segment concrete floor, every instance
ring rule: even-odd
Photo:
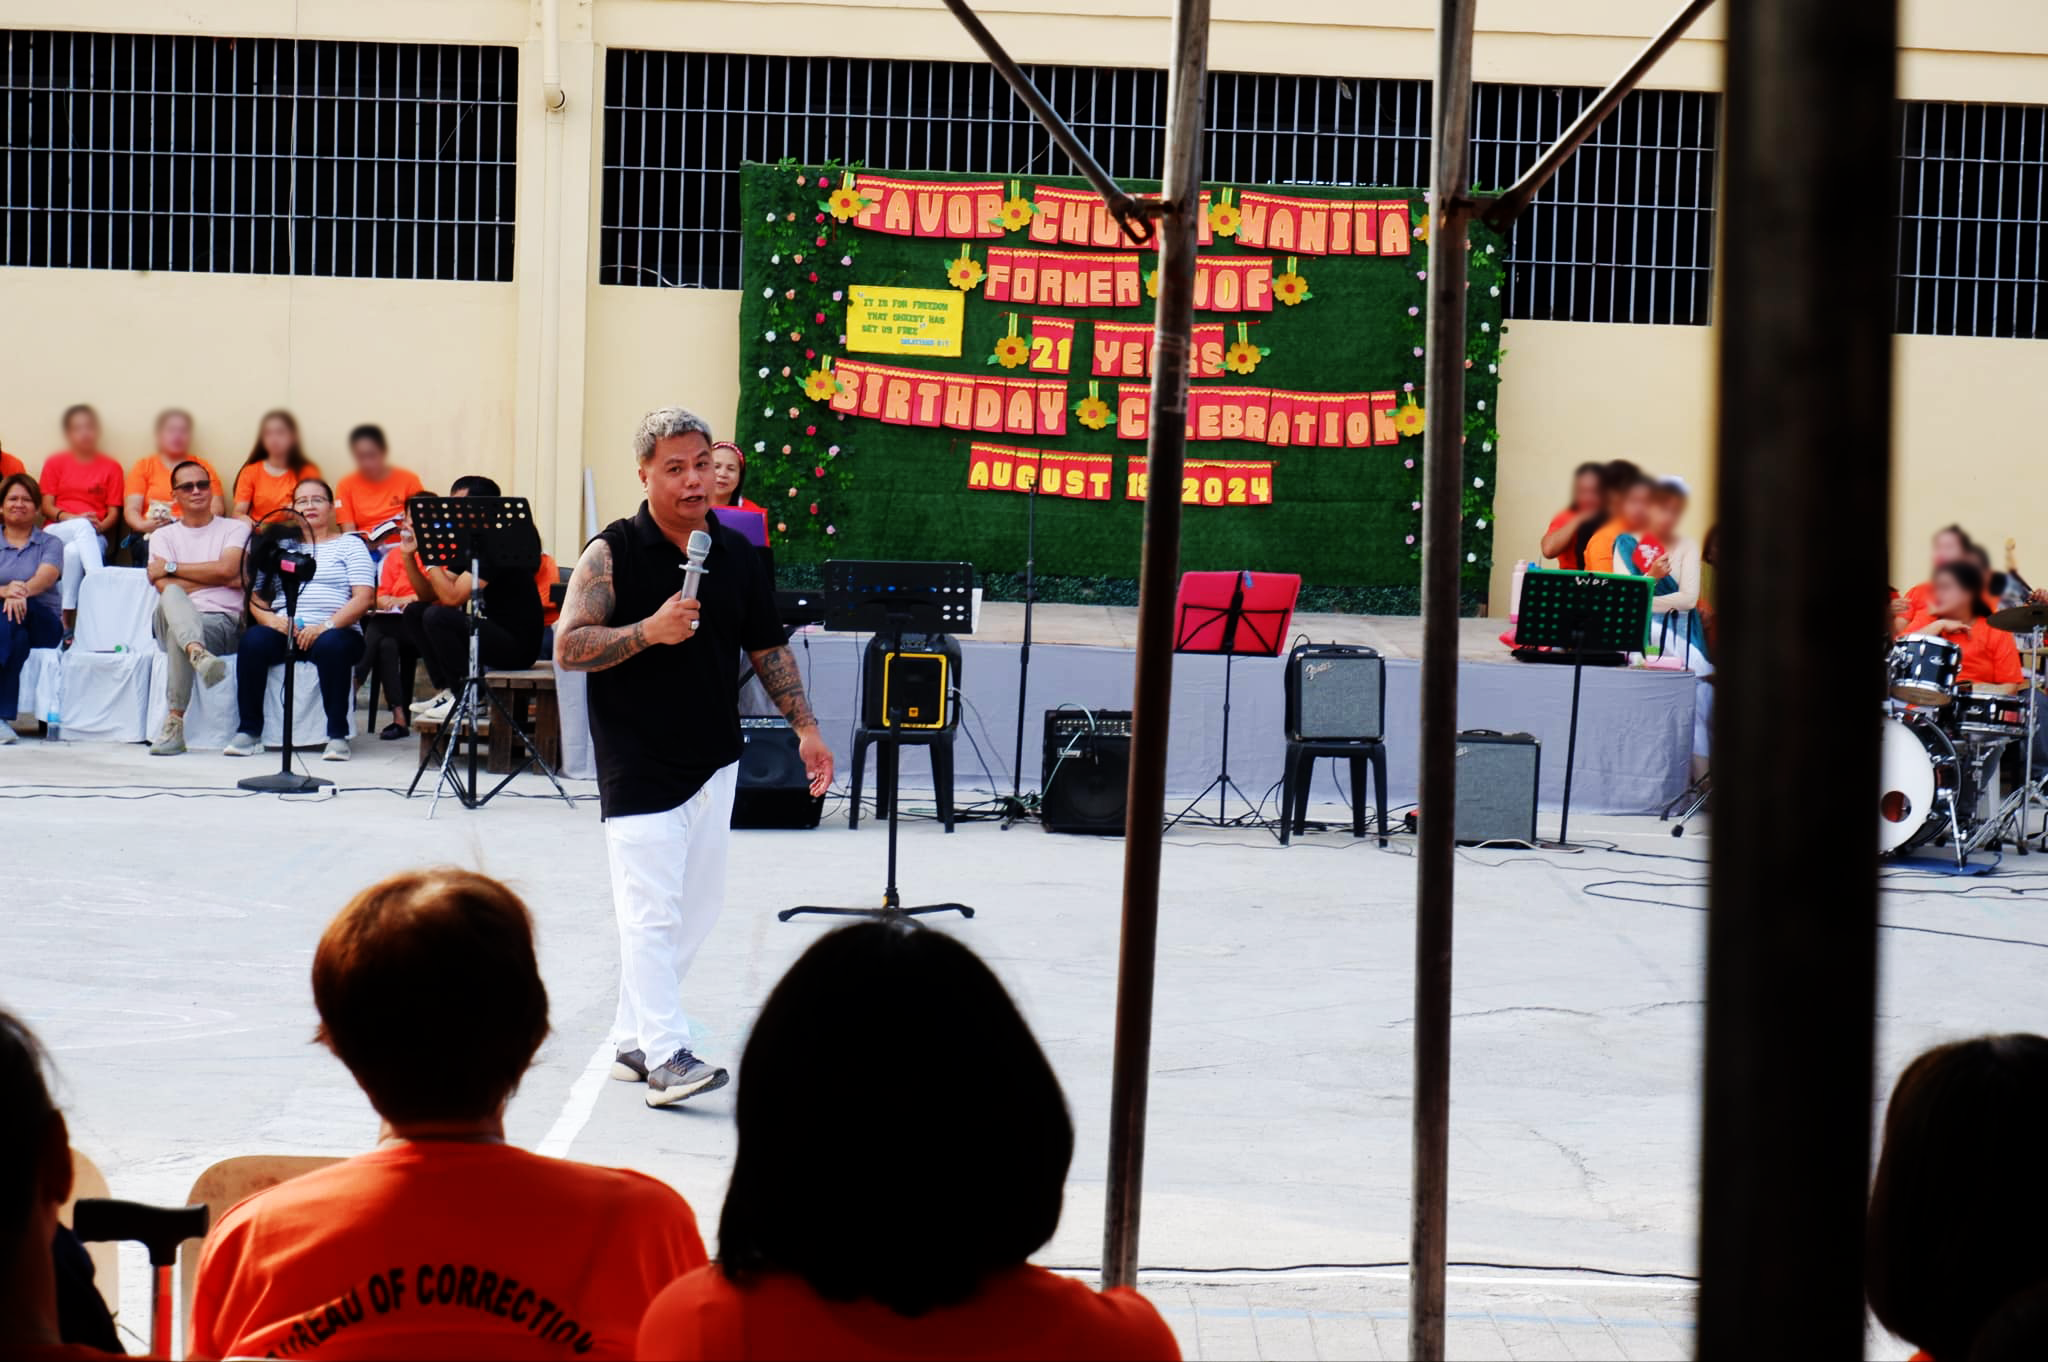
[[[118,1196],[175,1202],[213,1160],[249,1152],[351,1153],[372,1141],[376,1120],[340,1065],[315,1046],[306,970],[320,927],[355,889],[394,869],[435,861],[475,866],[511,881],[535,910],[555,1029],[509,1112],[517,1143],[664,1177],[714,1223],[733,1146],[732,1091],[659,1113],[602,1074],[617,962],[595,803],[567,810],[528,778],[480,813],[397,797],[412,769],[406,745],[359,740],[350,765],[310,764],[340,790],[318,798],[237,797],[232,781],[258,764],[204,754],[154,761],[136,747],[49,746],[32,739],[0,753],[11,885],[0,921],[0,1001],[24,1014],[52,1047],[76,1143],[101,1165]],[[1150,1288],[1194,1357],[1399,1356],[1404,1348],[1413,864],[1404,838],[1385,850],[1330,832],[1282,849],[1261,833],[1180,830],[1166,852],[1142,1253]],[[1689,1356],[1701,1017],[1703,839],[1674,842],[1655,820],[1584,818],[1573,831],[1616,850],[1461,853],[1450,1218],[1454,1355]],[[1079,1129],[1066,1218],[1040,1261],[1085,1272],[1098,1264],[1122,843],[915,821],[904,826],[902,881],[911,901],[963,895],[981,911],[973,921],[939,923],[981,951],[1013,990],[1063,1078]],[[1887,919],[1884,941],[1879,1093],[1911,1054],[1933,1041],[1994,1029],[2048,1030],[2048,995],[2038,985],[2048,920],[2038,902],[1938,878],[1895,881]],[[765,991],[823,925],[775,922],[773,909],[802,901],[862,902],[879,892],[884,833],[834,818],[815,833],[738,833],[728,905],[688,984],[703,1052],[732,1063]],[[866,1033],[854,1017],[837,1043],[881,1070],[917,1037]],[[123,1288],[139,1307],[139,1258],[128,1259]],[[1880,1337],[1874,1355],[1906,1355]]]

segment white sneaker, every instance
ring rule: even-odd
[[[238,732],[223,750],[224,755],[232,757],[250,757],[261,756],[265,750],[261,738]]]
[[[443,692],[423,707],[413,706],[414,721],[437,723],[445,722],[455,707],[455,698],[452,692]]]
[[[12,720],[0,721],[0,746],[13,745],[19,740]]]
[[[349,742],[345,739],[329,739],[326,744],[322,754],[322,759],[326,761],[349,761],[352,754]]]
[[[415,715],[425,715],[438,706],[450,706],[453,702],[452,691],[444,689],[436,695],[426,700],[415,702],[409,706],[409,711]]]

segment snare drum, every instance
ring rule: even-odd
[[[1952,704],[1942,712],[1941,721],[1943,727],[1952,734],[2008,738],[2024,737],[2026,729],[2026,700],[2024,695],[1972,694],[1959,695]]]
[[[1940,638],[1913,636],[1894,641],[1889,652],[1890,696],[1910,704],[1932,707],[1947,705],[1955,696],[1956,680],[1961,660],[1961,648],[1956,644]]]

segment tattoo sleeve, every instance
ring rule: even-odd
[[[558,625],[555,646],[555,665],[568,671],[598,672],[619,665],[649,647],[640,621],[619,628],[605,624],[615,605],[612,562],[608,544],[598,539],[587,548],[573,572]]]
[[[766,692],[795,729],[817,726],[817,720],[807,700],[795,659],[787,647],[778,647],[751,654],[751,660]]]

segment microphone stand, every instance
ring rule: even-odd
[[[292,632],[287,634],[288,651],[285,663],[282,702],[281,765],[278,773],[240,779],[237,783],[238,788],[260,792],[284,794],[305,794],[333,784],[330,780],[292,771],[295,730],[295,684],[296,668],[301,656],[296,636],[298,599],[301,583],[294,573],[279,572],[280,583],[285,599],[285,616]]]
[[[1021,796],[1022,753],[1024,738],[1035,589],[1035,511],[1041,482],[1035,477],[1027,500],[1027,535],[1024,577],[1024,620],[1019,662],[1018,694],[1013,755],[1013,791],[1002,802],[1001,829],[1006,831],[1017,822],[1034,816],[1039,798],[1036,794],[1028,801]]]

